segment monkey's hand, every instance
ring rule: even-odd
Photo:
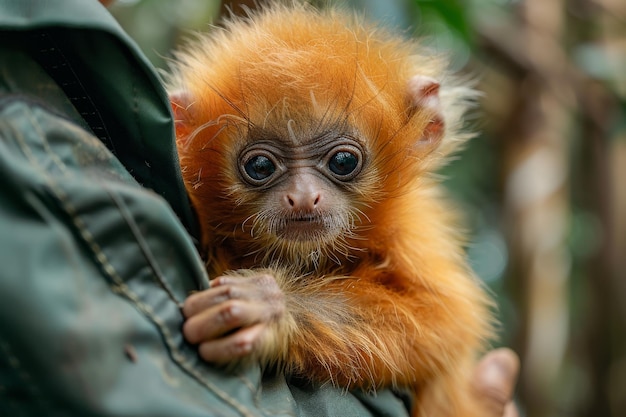
[[[183,310],[186,321],[183,327],[183,334],[187,341],[193,344],[198,344],[199,355],[206,361],[217,364],[238,363],[249,358],[277,355],[287,347],[277,346],[286,342],[280,340],[280,329],[285,323],[286,310],[285,297],[273,275],[267,273],[247,270],[213,279],[209,289],[191,295],[184,303]]]

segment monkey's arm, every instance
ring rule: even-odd
[[[479,348],[481,335],[477,328],[483,325],[475,322],[472,311],[466,308],[465,300],[456,299],[457,294],[443,294],[432,288],[410,287],[395,288],[387,282],[377,281],[373,277],[344,279],[327,282],[323,291],[307,294],[303,291],[289,296],[296,298],[293,306],[288,309],[298,325],[291,336],[289,360],[295,368],[314,380],[321,381],[331,379],[341,386],[358,386],[366,389],[384,386],[417,386],[436,375],[453,372]]]
[[[455,368],[478,344],[477,325],[466,310],[466,302],[454,299],[452,291],[445,297],[432,289],[419,288],[391,288],[389,275],[382,281],[366,277],[365,273],[373,274],[367,267],[358,278],[291,279],[278,270],[271,275],[261,271],[247,271],[247,277],[227,276],[213,280],[211,289],[190,296],[183,310],[188,319],[183,330],[188,341],[199,344],[199,353],[205,360],[218,363],[237,362],[247,357],[253,357],[265,364],[276,364],[287,371],[302,375],[318,382],[331,381],[340,386],[370,388],[393,385],[416,385],[435,374]],[[472,293],[457,296],[469,298],[468,303],[472,303]]]
[[[471,385],[471,374],[490,328],[486,300],[481,290],[463,270],[458,270],[454,263],[437,267],[441,275],[430,276],[431,285],[420,284],[416,277],[397,270],[384,273],[370,264],[354,271],[354,278],[333,280],[324,284],[323,291],[307,292],[290,292],[286,299],[294,298],[295,304],[287,303],[288,309],[298,324],[290,335],[289,354],[286,359],[289,366],[303,376],[317,382],[331,381],[341,387],[352,388],[356,387],[368,390],[392,386],[413,388],[417,395],[412,417],[436,416],[445,417],[482,417],[488,415]],[[414,267],[401,271],[415,271]]]

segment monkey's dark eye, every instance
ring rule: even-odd
[[[258,181],[262,181],[268,178],[275,172],[276,168],[273,162],[267,157],[263,155],[257,155],[252,157],[245,163],[244,168],[247,175],[253,180]]]
[[[352,174],[356,175],[355,170],[359,167],[360,163],[358,156],[348,151],[342,150],[332,155],[328,162],[328,166],[331,171],[339,177],[348,177],[348,180],[354,176]]]

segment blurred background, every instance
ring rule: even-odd
[[[626,128],[626,0],[358,0],[342,2],[407,35],[423,37],[426,46],[450,57],[452,68],[475,79],[484,95],[469,124],[480,133],[442,173],[453,196],[466,215],[471,237],[468,253],[476,271],[496,295],[502,327],[497,345],[509,346],[519,354],[523,365],[516,399],[523,415],[534,417],[561,416],[626,417],[626,183]],[[210,30],[210,23],[218,24],[227,4],[236,13],[242,13],[241,1],[195,0],[119,0],[110,10],[158,68],[166,68],[172,50],[192,31]]]

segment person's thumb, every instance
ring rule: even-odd
[[[501,348],[490,352],[482,358],[475,370],[474,375],[474,387],[490,413],[487,417],[515,417],[519,415],[512,401],[520,366],[518,357],[512,350],[505,348]]]

